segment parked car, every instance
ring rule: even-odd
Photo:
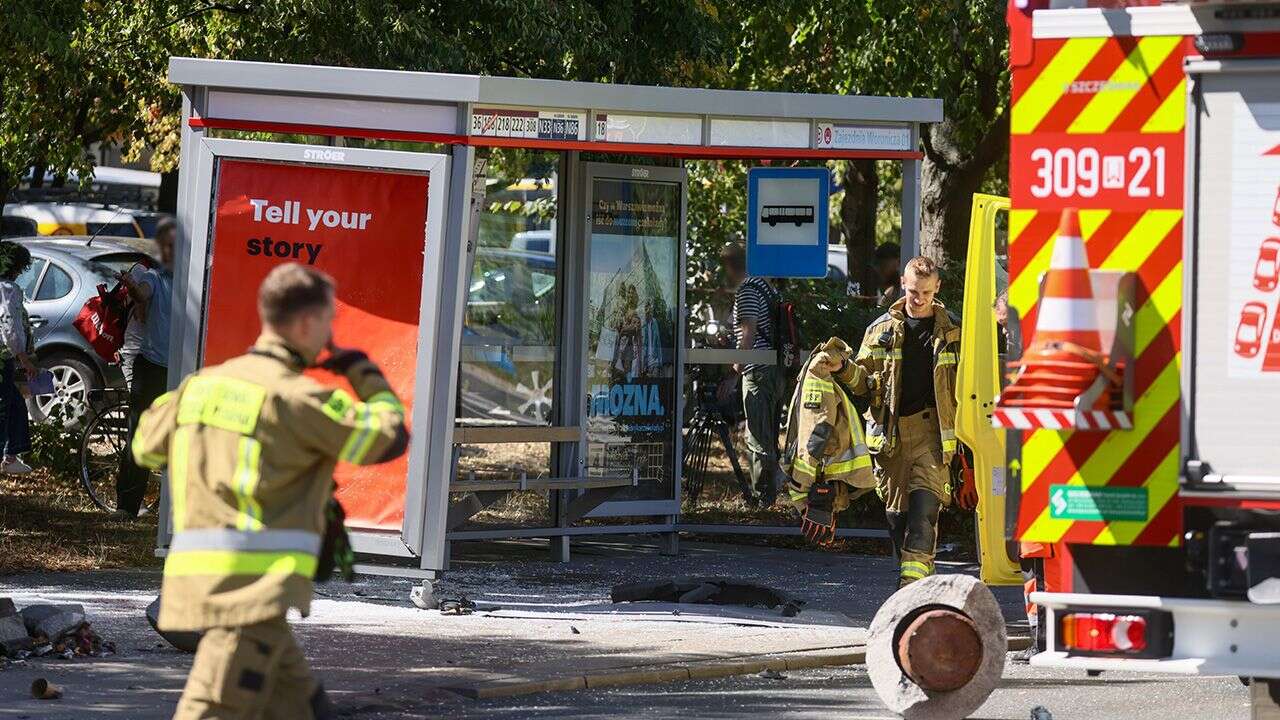
[[[1265,292],[1269,292],[1275,289],[1280,281],[1280,238],[1272,237],[1262,242],[1255,265],[1253,283],[1258,290]]]
[[[93,390],[105,387],[124,387],[124,378],[120,366],[102,361],[72,324],[87,300],[97,294],[99,284],[114,285],[117,273],[130,269],[140,261],[154,262],[154,243],[148,240],[98,236],[91,243],[83,236],[13,238],[31,252],[33,263],[16,281],[24,292],[26,308],[32,323],[39,366],[54,373],[55,394],[36,397],[40,410],[51,416],[62,411],[71,422],[84,413]]]
[[[84,203],[27,202],[4,204],[4,219],[10,222],[17,222],[23,219],[36,223],[36,234],[43,236],[62,235],[107,235],[121,237],[144,237],[144,232],[134,218],[135,210],[115,206]]]
[[[1243,307],[1235,335],[1235,352],[1242,357],[1251,358],[1257,355],[1261,348],[1262,340],[1268,312],[1267,306],[1260,302],[1249,302]]]

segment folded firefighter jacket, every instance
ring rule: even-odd
[[[864,437],[861,420],[851,400],[852,395],[846,387],[832,377],[829,371],[814,361],[822,346],[806,361],[788,408],[781,465],[788,478],[787,487],[791,502],[798,507],[805,506],[810,486],[819,480],[836,483],[837,493],[834,510],[838,512],[848,506],[850,495],[847,488],[872,488],[875,484],[870,455]]]

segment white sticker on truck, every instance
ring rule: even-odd
[[[1235,100],[1233,127],[1232,178],[1228,316],[1226,320],[1229,348],[1227,367],[1229,377],[1244,379],[1270,378],[1280,384],[1280,102],[1247,102],[1242,96]]]

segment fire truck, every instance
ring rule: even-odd
[[[1250,685],[1255,717],[1280,717],[1280,274],[1280,2],[1010,0],[1009,8],[1011,84],[1010,198],[975,197],[966,285],[966,315],[1008,293],[1008,336],[1034,339],[1044,274],[1051,264],[1060,216],[1067,207],[1078,211],[1103,349],[1115,376],[1066,403],[1014,407],[1001,394],[1009,368],[994,361],[998,333],[992,322],[965,324],[957,433],[973,450],[982,502],[978,511],[984,582],[1016,582],[1019,561],[1034,547],[1046,566],[1045,582],[1030,598],[1042,608],[1045,646],[1031,664],[1044,667],[1239,676]]]

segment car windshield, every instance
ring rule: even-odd
[[[1253,308],[1245,308],[1242,314],[1240,323],[1237,330],[1237,340],[1241,342],[1253,342],[1257,341],[1261,338],[1262,330],[1262,326],[1265,321],[1265,311],[1260,311]]]
[[[497,333],[541,342],[549,339],[549,325],[554,313],[553,302],[556,276],[553,257],[536,253],[494,251],[482,247],[477,253],[467,303],[467,327],[481,334]]]

